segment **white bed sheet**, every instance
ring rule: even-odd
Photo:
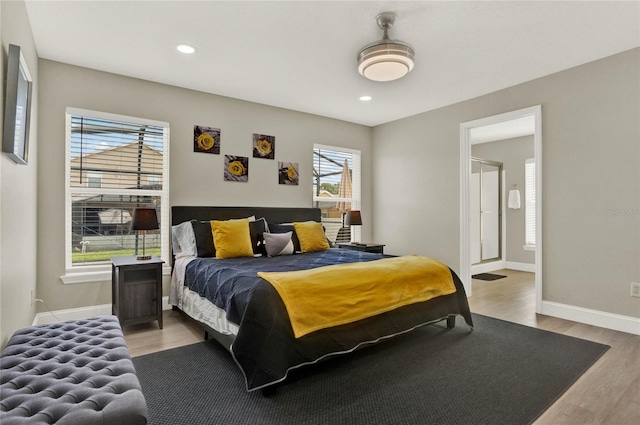
[[[222,334],[229,335],[237,335],[238,331],[238,325],[228,321],[224,310],[216,306],[208,300],[197,293],[184,286],[186,266],[197,257],[178,254],[174,262],[174,269],[172,275],[170,292],[169,297],[169,303],[176,306],[188,315],[199,322],[203,323]]]

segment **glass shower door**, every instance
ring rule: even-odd
[[[472,158],[471,192],[471,206],[472,210],[471,229],[471,255],[472,265],[490,261],[500,260],[502,256],[501,242],[502,238],[501,210],[502,200],[502,163]]]

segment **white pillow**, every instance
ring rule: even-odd
[[[176,254],[181,253],[192,256],[197,256],[197,249],[194,231],[191,222],[187,221],[174,226],[172,226],[172,235],[173,253]]]
[[[294,252],[294,246],[292,240],[292,232],[280,233],[265,233],[263,234],[266,251],[268,256],[271,257],[283,255],[292,255]]]
[[[172,226],[171,229],[171,244],[172,250],[174,255],[177,254],[181,253],[181,249],[178,241],[176,235],[176,227],[178,226]]]

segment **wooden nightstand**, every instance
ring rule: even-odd
[[[132,323],[140,323],[154,320],[158,320],[159,328],[162,329],[162,266],[164,261],[157,257],[153,257],[149,260],[137,260],[135,256],[111,257],[112,267],[112,313],[118,317],[121,326]]]
[[[364,243],[337,243],[337,246],[340,248],[367,252],[384,254],[384,244]]]

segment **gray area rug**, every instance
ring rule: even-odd
[[[246,393],[242,374],[229,354],[213,340],[139,357],[133,359],[148,405],[151,425],[238,424],[395,424],[529,424],[539,416],[581,376],[610,347],[596,343],[490,318],[474,314],[474,332],[459,318],[455,329],[447,330],[445,326],[431,325],[368,348],[296,371],[280,386],[274,396],[266,398],[259,391]]]

